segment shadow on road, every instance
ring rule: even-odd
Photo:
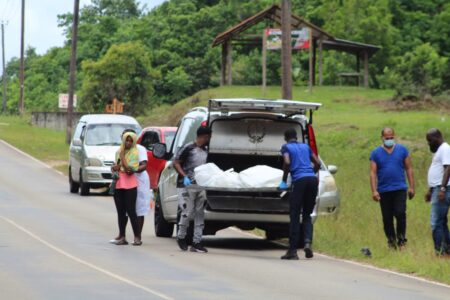
[[[204,238],[203,242],[206,248],[215,248],[226,249],[241,250],[258,251],[271,250],[275,250],[286,249],[286,247],[263,239],[251,238],[236,238],[232,237],[226,238],[212,237],[210,238]]]

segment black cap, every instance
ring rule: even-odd
[[[212,131],[210,127],[208,126],[200,126],[197,130],[197,136],[206,135],[211,135]]]

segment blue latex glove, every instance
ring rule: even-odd
[[[287,182],[281,181],[278,187],[278,189],[282,190],[286,190],[288,189],[288,185],[285,183]]]
[[[183,180],[183,182],[184,186],[188,186],[192,184],[192,183],[188,176],[185,176]]]

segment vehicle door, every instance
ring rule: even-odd
[[[150,129],[143,133],[140,143],[143,146],[147,149],[147,171],[150,178],[150,185],[152,189],[156,189],[157,187],[159,176],[166,163],[166,161],[162,159],[158,159],[153,156],[153,144],[161,142],[161,131],[154,129]]]
[[[78,182],[80,180],[79,176],[82,163],[82,143],[83,143],[82,139],[83,133],[86,127],[86,122],[79,122],[76,127],[70,148],[69,158],[69,162],[71,174],[73,179]]]
[[[161,197],[165,219],[176,219],[178,205],[177,182],[178,174],[174,168],[173,163],[176,153],[187,143],[195,139],[196,129],[201,121],[191,117],[186,117],[181,122],[170,151],[171,159],[167,161],[166,166],[162,172],[160,178],[159,185],[158,185]]]

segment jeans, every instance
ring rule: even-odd
[[[398,245],[404,245],[406,241],[406,201],[407,196],[405,190],[399,190],[397,191],[389,191],[391,192],[380,193],[381,200],[380,201],[380,205],[382,214],[384,229],[385,234],[390,244],[395,245],[397,239]],[[396,231],[394,228],[394,217],[396,220]]]
[[[316,177],[305,177],[293,182],[293,190],[290,196],[290,220],[289,243],[289,251],[296,251],[299,242],[300,226],[300,213],[302,213],[302,225],[304,236],[304,243],[312,243],[313,233],[313,225],[311,219],[311,214],[313,211],[318,190],[318,181]]]
[[[430,217],[432,233],[434,244],[435,249],[438,254],[442,254],[450,245],[450,235],[448,225],[448,213],[450,205],[450,189],[447,189],[445,196],[445,200],[441,201],[438,199],[439,187],[434,187],[436,188],[432,188],[431,201],[431,219]]]
[[[181,210],[181,214],[179,223],[178,236],[179,239],[185,239],[190,220],[194,219],[194,230],[193,243],[200,243],[202,238],[204,226],[204,208],[206,201],[206,192],[203,190],[200,191],[196,190],[189,190],[185,188],[178,188],[178,194],[179,206]]]

